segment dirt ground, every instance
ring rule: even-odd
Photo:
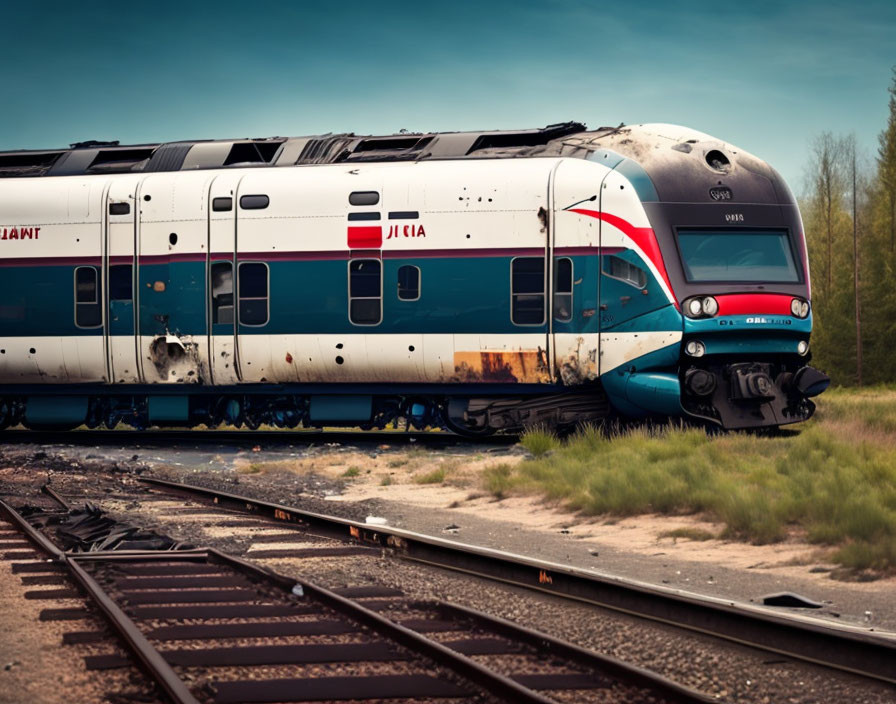
[[[51,482],[54,474],[76,468],[88,474],[91,467],[158,476],[220,488],[306,509],[361,520],[375,516],[395,527],[520,554],[606,574],[735,601],[759,603],[765,595],[789,591],[824,605],[822,609],[794,611],[853,625],[896,631],[896,577],[869,581],[845,581],[831,578],[836,566],[825,559],[825,551],[794,534],[784,542],[760,545],[717,539],[703,540],[663,537],[666,532],[683,528],[700,529],[718,536],[722,528],[697,516],[646,515],[624,518],[583,516],[534,497],[512,496],[499,500],[483,489],[482,470],[494,464],[523,462],[529,452],[511,443],[472,444],[460,441],[416,441],[403,435],[317,434],[301,438],[279,433],[218,441],[209,439],[172,443],[145,433],[138,444],[88,436],[80,442],[56,445],[21,442],[0,447],[0,467],[35,467]]]
[[[532,497],[512,496],[499,501],[482,488],[481,472],[492,464],[523,462],[528,452],[510,443],[415,442],[409,438],[322,436],[300,443],[271,438],[175,442],[140,436],[137,442],[114,442],[89,436],[76,443],[11,443],[0,447],[0,495],[31,496],[48,482],[76,506],[79,493],[94,501],[117,486],[133,488],[139,476],[159,476],[361,521],[384,521],[390,526],[529,556],[606,575],[657,585],[678,593],[698,593],[730,601],[759,603],[767,593],[794,592],[820,603],[821,609],[781,609],[793,613],[881,631],[896,631],[893,579],[859,583],[834,580],[818,549],[797,538],[775,545],[755,546],[719,540],[702,541],[661,537],[667,531],[688,526],[718,534],[720,527],[691,516],[640,516],[619,520],[578,515]],[[413,582],[423,596],[477,606],[604,653],[627,658],[727,700],[766,704],[771,701],[816,702],[827,692],[831,700],[880,704],[891,699],[885,687],[872,687],[761,654],[748,661],[728,658],[714,642],[697,649],[658,624],[646,638],[643,624],[629,624],[623,615],[599,616],[589,607],[579,607],[541,595],[508,594],[505,586],[444,571],[416,575],[417,567],[397,562],[384,569],[379,555],[375,564],[361,561],[330,566],[307,561],[290,568],[306,578],[349,585],[393,579],[405,590]],[[7,609],[0,626],[6,634],[27,632],[27,639],[0,636],[1,664],[11,666],[0,677],[15,702],[22,692],[35,702],[58,700],[21,687],[34,679],[55,693],[65,689],[53,672],[68,668],[68,662],[49,672],[40,668],[41,653],[59,651],[57,624],[35,625],[34,614]],[[198,544],[213,538],[224,549],[239,548],[252,537],[231,526],[205,526],[208,516],[172,513],[170,528],[185,533],[177,538]],[[0,570],[0,592],[10,605],[23,586]],[[71,680],[68,691],[90,691],[95,682]],[[136,514],[145,509],[131,499],[116,509]],[[165,503],[147,502],[148,510],[165,510]],[[123,681],[115,689],[135,689],[136,683]]]
[[[816,583],[830,582],[830,574],[837,566],[825,562],[824,551],[804,541],[796,531],[786,542],[760,545],[718,539],[698,540],[663,536],[668,532],[684,528],[719,535],[725,526],[693,516],[643,515],[625,518],[592,517],[569,511],[560,504],[529,496],[514,496],[498,499],[482,490],[479,479],[484,469],[495,464],[514,464],[525,459],[526,453],[518,449],[496,454],[404,449],[381,445],[385,453],[374,456],[361,452],[334,451],[298,460],[259,462],[247,457],[235,462],[235,469],[249,481],[254,474],[318,474],[344,484],[340,492],[326,496],[328,501],[354,503],[375,500],[393,502],[418,510],[449,509],[458,514],[517,524],[529,530],[570,536],[596,548],[600,546],[650,557],[661,550],[666,556],[741,570],[758,569],[783,577],[801,578]],[[896,589],[896,577],[851,583],[848,588],[867,593],[885,592]],[[442,471],[445,479],[436,482]]]

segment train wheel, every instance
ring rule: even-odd
[[[238,428],[243,422],[243,408],[239,399],[231,397],[219,397],[215,403],[211,411],[211,419],[214,428],[223,424],[228,424]]]
[[[479,428],[471,427],[467,425],[458,423],[453,420],[446,414],[444,418],[445,426],[452,432],[460,436],[472,439],[488,437],[496,433],[496,429],[489,426]]]
[[[470,424],[465,417],[468,401],[464,399],[450,399],[441,406],[441,418],[445,426],[453,433],[471,439],[487,437],[493,435],[497,429],[488,425],[478,426]]]

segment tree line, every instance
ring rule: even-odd
[[[873,160],[868,160],[859,153],[855,135],[819,134],[811,143],[805,195],[800,204],[808,244],[812,287],[813,322],[812,349],[813,365],[827,372],[838,385],[862,385],[896,381],[896,72],[895,68],[889,91],[889,114]]]

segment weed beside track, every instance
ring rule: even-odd
[[[589,515],[626,516],[649,513],[672,514],[701,514],[725,526],[719,537],[766,543],[781,541],[794,533],[830,550],[829,559],[851,572],[870,570],[887,575],[896,572],[896,389],[834,390],[820,398],[816,419],[773,437],[747,433],[707,434],[704,430],[675,427],[638,428],[611,435],[598,429],[587,429],[563,441],[543,431],[529,431],[520,441],[535,457],[515,465],[503,464],[486,469],[483,476],[487,490],[500,497],[513,493],[539,494]]]

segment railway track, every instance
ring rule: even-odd
[[[34,548],[6,555],[20,564],[61,571],[105,618],[132,655],[172,702],[207,703],[315,701],[512,702],[701,702],[718,701],[653,673],[471,609],[447,603],[409,599],[399,590],[368,585],[332,591],[304,579],[286,577],[215,549],[198,549],[114,519],[95,508],[73,509],[63,497],[48,489],[59,509],[32,510],[26,516],[0,501],[2,515]],[[116,652],[88,656],[87,668],[109,669],[127,666],[128,660]],[[66,642],[102,642],[102,631],[67,633]]]
[[[376,526],[208,488],[146,477],[140,481],[162,492],[202,498],[216,506],[298,528],[306,534],[333,538],[351,546],[384,549],[401,558],[466,573],[642,617],[773,653],[896,685],[896,636],[804,616],[775,613],[771,609],[683,592],[521,556],[385,526]],[[300,531],[292,540],[302,540]]]
[[[262,431],[173,429],[145,430],[112,430],[86,429],[70,431],[40,430],[8,430],[2,430],[2,443],[7,444],[59,444],[92,445],[100,443],[147,447],[170,447],[174,442],[188,446],[218,443],[249,447],[260,445],[267,447],[281,445],[297,445],[315,443],[360,443],[369,444],[409,442],[432,446],[465,445],[480,443],[491,445],[512,445],[518,441],[518,435],[506,434],[486,436],[480,439],[462,437],[449,432],[389,431],[354,431],[303,429]]]

